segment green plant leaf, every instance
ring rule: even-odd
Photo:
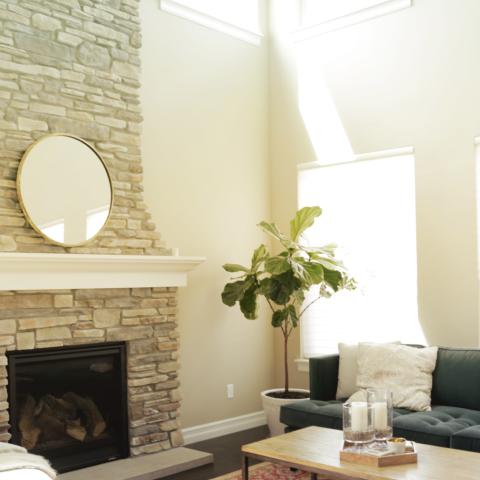
[[[254,250],[254,253],[253,253],[251,262],[252,266],[252,271],[256,271],[262,262],[267,259],[269,255],[264,244],[261,244],[258,248]]]
[[[295,301],[296,305],[300,305],[304,302],[305,298],[305,293],[303,290],[299,289],[293,293],[293,294]]]
[[[318,284],[324,281],[324,268],[322,264],[314,261],[302,260],[304,261],[299,262],[303,267],[307,275],[309,280],[309,284],[312,285]]]
[[[239,302],[240,308],[245,317],[246,318],[252,320],[258,317],[257,289],[255,285],[250,286],[244,293],[242,297]]]
[[[283,273],[289,270],[291,267],[286,256],[284,255],[277,256],[268,258],[265,262],[265,270],[269,273],[274,275]]]
[[[265,221],[261,221],[258,225],[259,226],[267,233],[278,240],[283,240],[285,237],[280,231],[275,223],[270,223]]]
[[[254,281],[252,277],[248,277],[244,280],[241,280],[229,283],[226,284],[222,293],[222,300],[225,305],[230,306],[234,306],[237,301],[241,300],[244,294],[252,285]]]
[[[272,314],[272,318],[271,322],[272,326],[276,328],[281,326],[283,322],[287,317],[288,313],[287,309],[279,309],[281,310],[277,310]]]
[[[306,252],[313,255],[315,254],[326,255],[331,257],[335,257],[335,252],[339,245],[332,243],[319,247],[313,246],[302,247]]]
[[[277,304],[283,305],[289,302],[290,297],[294,291],[301,287],[301,281],[296,278],[291,270],[279,275],[273,275],[264,279],[260,283],[262,294]]]
[[[287,308],[288,312],[288,316],[290,317],[291,324],[295,329],[298,325],[298,319],[296,310],[294,305],[290,305]]]
[[[224,270],[231,273],[242,272],[248,273],[249,271],[249,269],[241,265],[237,264],[226,264],[222,266]]]
[[[299,210],[296,214],[294,218],[290,223],[290,237],[292,241],[296,242],[306,229],[312,226],[316,218],[321,215],[322,211],[320,207],[315,206],[313,207],[305,207]]]
[[[341,272],[345,272],[345,269],[342,262],[332,257],[324,255],[320,255],[316,253],[311,255],[311,259],[317,263],[321,265],[326,269],[333,270]]]
[[[324,281],[331,287],[334,292],[338,291],[342,283],[343,279],[342,273],[338,271],[334,270],[324,269]]]
[[[281,232],[276,224],[263,221],[258,224],[262,229],[263,231],[279,241],[286,248],[290,248],[294,245],[288,237]]]

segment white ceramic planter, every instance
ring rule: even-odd
[[[280,391],[284,389],[276,389],[272,389],[261,392],[261,395],[263,408],[267,418],[267,423],[270,431],[270,435],[273,436],[280,435],[284,433],[285,424],[279,422],[280,406],[292,403],[310,399],[309,398],[301,399],[284,399],[271,397],[267,395],[269,392]],[[291,391],[309,393],[309,390],[299,389],[288,389]]]

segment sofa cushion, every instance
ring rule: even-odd
[[[307,400],[284,405],[282,406],[280,412],[280,421],[284,424],[298,428],[304,428],[312,425],[335,429],[342,429],[342,402],[336,401]]]
[[[448,405],[476,410],[480,410],[480,349],[468,349],[438,348],[437,363],[433,376],[432,403],[438,405]]]
[[[342,402],[336,401],[307,400],[305,401],[297,402],[282,406],[280,413],[280,421],[288,426],[296,428],[302,428],[314,425],[327,428],[337,429],[341,430],[343,425],[342,414]],[[410,414],[410,411],[403,409],[394,409],[394,419],[398,416]]]
[[[476,452],[480,452],[480,425],[476,425],[459,431],[454,434],[451,440],[451,447],[457,449],[472,451]]]
[[[450,447],[452,435],[466,428],[480,423],[480,411],[475,411],[458,407],[444,406],[433,406],[431,412],[416,412],[394,418],[394,435],[403,437],[416,442],[446,447]]]

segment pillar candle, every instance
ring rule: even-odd
[[[387,402],[373,402],[373,414],[374,426],[375,430],[384,430],[388,428],[387,413]]]
[[[368,430],[368,406],[367,402],[351,402],[351,430],[357,432],[363,432]]]

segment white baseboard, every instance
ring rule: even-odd
[[[265,413],[262,411],[252,413],[226,419],[183,429],[182,431],[185,445],[237,432],[267,424]]]

